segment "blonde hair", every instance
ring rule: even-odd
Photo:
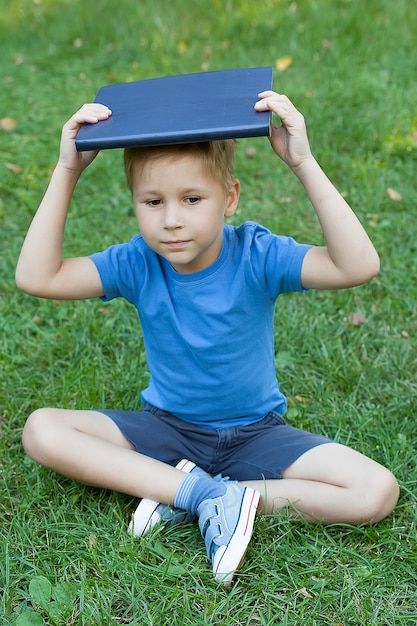
[[[133,169],[135,166],[135,173],[141,174],[145,165],[150,161],[165,157],[171,157],[194,156],[200,159],[204,169],[207,174],[222,185],[226,193],[229,191],[235,179],[234,174],[234,158],[236,149],[237,141],[233,139],[231,140],[220,140],[205,142],[156,146],[150,146],[134,148],[126,148],[124,152],[124,163],[127,182],[131,192],[133,189],[133,177],[134,173]]]

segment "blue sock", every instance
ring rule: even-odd
[[[207,478],[199,476],[193,473],[189,473],[185,477],[180,485],[174,500],[174,506],[191,512],[195,514],[200,503],[207,499],[212,499],[226,494],[226,486],[224,483],[215,481],[211,478]]]

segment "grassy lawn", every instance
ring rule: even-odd
[[[417,360],[417,205],[417,61],[416,48],[417,14],[412,0],[352,0],[166,1],[0,0],[0,244],[0,472],[3,497],[0,502],[0,614],[5,625],[181,625],[252,626],[417,626],[417,433],[416,422]],[[352,446],[388,466],[400,480],[401,498],[392,516],[373,527],[317,526],[291,522],[284,516],[260,517],[237,583],[228,590],[215,585],[197,527],[157,529],[145,539],[133,540],[125,530],[136,501],[126,496],[83,487],[35,464],[22,454],[21,430],[29,410],[46,405],[80,408],[139,406],[138,390],[146,384],[147,373],[140,331],[133,308],[123,303],[41,301],[16,291],[13,274],[21,243],[56,160],[61,126],[82,103],[92,99],[101,85],[169,74],[272,64],[275,90],[287,93],[305,115],[313,150],[331,179],[343,191],[370,234],[381,255],[382,270],[374,281],[354,290],[290,295],[278,302],[276,331],[276,365],[282,388],[289,398],[288,421]],[[233,222],[255,219],[273,230],[310,243],[321,243],[320,230],[302,188],[271,151],[266,139],[241,140],[236,168],[243,187],[239,212]],[[123,175],[121,150],[104,152],[84,176],[77,190],[67,228],[66,254],[87,254],[128,238],[137,231]]]

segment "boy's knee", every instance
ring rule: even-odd
[[[386,515],[390,514],[396,505],[398,501],[400,493],[399,485],[397,480],[393,474],[390,471],[386,470],[387,476],[385,483],[385,487],[386,505],[387,510]]]
[[[389,515],[393,510],[397,503],[399,496],[399,486],[397,481],[393,474],[387,469],[383,468],[375,478],[371,485],[371,489],[364,496],[364,506],[366,510],[365,521],[374,522],[380,521]]]
[[[52,410],[47,408],[41,408],[33,412],[28,418],[23,429],[22,438],[23,447],[26,454],[35,460],[39,461],[43,454],[43,450],[50,444],[51,434],[51,427]]]

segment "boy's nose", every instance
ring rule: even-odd
[[[169,229],[178,228],[183,225],[182,220],[182,212],[180,207],[175,203],[168,203],[165,208],[164,215],[164,227]]]

